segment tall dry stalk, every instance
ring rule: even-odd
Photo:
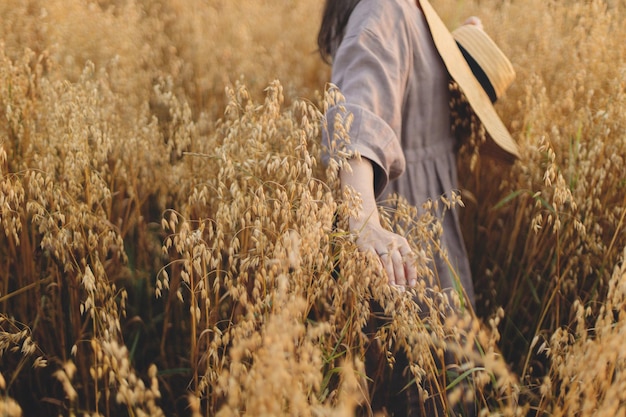
[[[626,214],[623,171],[625,4],[621,1],[433,1],[451,27],[476,14],[516,67],[518,78],[497,107],[522,148],[522,159],[510,168],[465,153],[460,162],[465,233],[479,297],[478,315],[488,326],[420,320],[408,294],[398,297],[379,284],[385,280],[367,256],[359,253],[342,223],[359,197],[337,193],[334,168],[326,172],[319,163],[320,98],[329,71],[314,52],[320,2],[271,0],[246,4],[229,1],[126,0],[0,1],[0,379],[0,413],[11,415],[130,414],[166,415],[259,414],[345,415],[368,408],[374,380],[366,384],[364,356],[373,339],[380,343],[381,363],[393,365],[396,347],[408,350],[415,381],[426,381],[437,372],[435,359],[444,344],[465,351],[447,330],[461,327],[485,349],[460,378],[430,380],[449,390],[451,403],[463,398],[460,382],[477,381],[476,398],[487,414],[590,415],[624,413],[621,384],[619,289]],[[428,257],[437,238],[436,222],[400,202],[397,210],[382,213],[388,225],[409,236],[418,254]],[[385,325],[369,333],[372,301],[390,314]],[[499,349],[520,381],[504,365]],[[231,87],[241,78],[248,89]]]
[[[502,345],[505,355],[532,391],[527,400],[536,405],[538,388],[552,361],[536,349],[558,329],[571,324],[576,316],[575,303],[582,303],[595,318],[605,302],[611,270],[619,259],[624,240],[622,216],[626,209],[623,196],[624,120],[621,109],[625,99],[624,39],[624,5],[620,2],[593,1],[589,2],[533,2],[521,4],[510,2],[482,2],[469,12],[487,11],[483,18],[486,28],[511,58],[517,71],[517,79],[498,108],[522,147],[522,161],[510,168],[484,161],[472,174],[464,163],[461,170],[470,197],[465,219],[465,229],[483,312],[504,306],[506,316],[502,333],[507,343]]]

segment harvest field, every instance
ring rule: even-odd
[[[626,416],[626,171],[626,2],[622,0],[432,0],[450,28],[475,14],[513,62],[518,77],[496,107],[521,148],[521,159],[513,166],[499,165],[465,146],[459,159],[463,225],[478,297],[475,325],[418,317],[412,294],[390,291],[375,264],[357,250],[344,222],[358,198],[337,192],[337,167],[320,164],[320,142],[323,108],[337,98],[328,90],[329,68],[320,60],[315,44],[322,0],[1,0],[0,5],[0,416],[347,416],[383,413],[380,402],[369,390],[385,383],[366,371],[365,355],[376,344],[380,363],[393,362],[393,351],[407,345],[412,374],[430,393],[432,387],[449,388],[448,407],[461,400],[468,383],[483,416]],[[417,253],[428,256],[437,237],[436,223],[427,210],[419,217],[401,202],[399,211],[383,213],[389,225],[402,225]],[[469,356],[471,366],[457,379],[433,378],[443,346]],[[388,312],[385,324],[370,332],[370,312]]]

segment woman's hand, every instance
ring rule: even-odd
[[[481,18],[479,18],[475,16],[470,16],[464,23],[464,25],[472,25],[476,26],[481,29],[483,29],[483,25],[480,19]]]
[[[361,251],[370,252],[377,255],[388,278],[389,284],[402,287],[406,286],[413,287],[416,285],[416,280],[417,274],[415,264],[415,258],[407,240],[405,238],[382,227],[377,217],[366,222],[358,231],[357,245]]]
[[[416,260],[407,240],[403,237],[386,229],[381,226],[374,194],[373,184],[374,178],[372,163],[364,158],[354,158],[349,161],[352,173],[343,169],[340,174],[342,186],[348,185],[361,195],[362,205],[360,212],[354,217],[350,219],[350,230],[358,234],[357,245],[361,251],[370,252],[377,255],[386,274],[390,285],[401,286],[416,286],[417,273],[415,264]]]

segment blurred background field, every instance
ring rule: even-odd
[[[352,415],[369,401],[362,372],[370,301],[397,303],[379,284],[382,278],[356,250],[340,221],[351,205],[337,194],[333,170],[321,167],[319,140],[329,69],[318,56],[315,43],[322,5],[318,0],[262,0],[3,0],[0,4],[0,415],[168,415]],[[624,353],[626,176],[623,169],[626,152],[626,4],[621,0],[526,0],[432,1],[451,28],[470,15],[480,16],[487,31],[513,61],[518,77],[496,108],[522,148],[522,158],[511,168],[464,151],[459,160],[464,227],[478,298],[476,314],[484,324],[486,381],[477,396],[485,415],[589,416],[626,415],[626,358]],[[413,320],[411,304],[402,302],[388,331],[380,336],[387,342],[432,337]],[[429,372],[428,365],[416,360],[417,374]],[[415,227],[414,245],[427,238]]]

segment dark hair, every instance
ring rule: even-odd
[[[350,16],[353,10],[361,0],[326,0],[320,28],[318,35],[318,46],[320,54],[325,62],[330,63],[333,50],[340,42],[344,34],[345,29]]]

